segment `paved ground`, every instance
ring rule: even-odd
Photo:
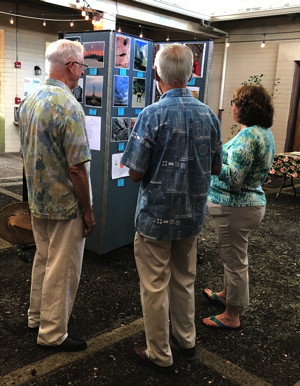
[[[70,323],[74,332],[85,336],[88,341],[88,350],[78,353],[53,353],[39,349],[35,346],[35,336],[26,329],[26,312],[28,305],[32,251],[27,254],[28,263],[23,260],[19,250],[0,239],[0,338],[2,343],[0,347],[0,385],[40,385],[44,386],[83,385],[208,385],[249,385],[300,386],[297,352],[296,327],[299,322],[299,304],[296,263],[299,258],[299,226],[300,190],[297,184],[298,197],[294,197],[288,187],[275,201],[275,192],[279,189],[276,185],[268,190],[269,208],[261,230],[254,233],[249,247],[253,261],[250,274],[253,300],[248,310],[244,313],[242,330],[238,332],[212,331],[201,326],[199,318],[219,311],[199,296],[196,300],[197,314],[197,359],[190,364],[175,351],[176,376],[169,378],[140,367],[132,353],[132,348],[135,343],[143,341],[143,328],[138,291],[138,280],[133,260],[132,248],[128,245],[101,258],[86,252],[80,288]],[[199,256],[204,261],[198,266],[197,295],[203,286],[221,282],[221,269],[218,261],[212,224],[209,219],[200,237]],[[22,200],[22,165],[20,157],[16,154],[0,155],[0,208],[10,202]]]

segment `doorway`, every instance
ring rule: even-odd
[[[288,122],[287,133],[285,145],[285,152],[291,152],[295,151],[300,152],[300,61],[295,61],[295,70],[292,90],[291,99],[290,110]]]

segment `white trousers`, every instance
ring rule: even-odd
[[[174,362],[169,342],[169,313],[172,326],[172,333],[183,348],[190,348],[195,346],[196,333],[195,326],[195,308],[194,285],[196,274],[196,257],[197,235],[179,240],[167,240],[161,241],[148,238],[136,233],[134,242],[136,263],[140,281],[140,290],[147,348],[147,356],[156,364],[162,366],[170,366]]]
[[[69,220],[52,220],[32,218],[33,233],[36,245],[36,251],[33,263],[30,299],[30,306],[28,312],[28,327],[39,327],[37,343],[42,345],[53,346],[61,344],[67,337],[67,327],[80,279],[85,240],[83,236],[83,221],[81,215],[75,219]]]
[[[217,236],[220,256],[224,267],[224,288],[226,291],[226,303],[230,305],[239,306],[247,306],[249,303],[249,287],[248,264],[248,238],[251,231],[258,227],[264,216],[265,210],[265,206],[249,207],[229,207],[218,205],[208,201],[208,206],[209,212],[213,218],[215,223],[215,228]]]

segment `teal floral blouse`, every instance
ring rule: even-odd
[[[219,176],[212,176],[210,189],[209,191],[208,200],[216,204],[235,207],[262,206],[266,206],[266,199],[262,186],[267,176],[273,161],[275,150],[273,134],[270,129],[266,129],[259,126],[251,126],[243,129],[232,139],[223,146],[223,162],[221,172]]]

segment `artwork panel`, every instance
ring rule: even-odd
[[[78,82],[78,86],[73,89],[72,88],[72,92],[76,100],[80,103],[84,102],[83,101],[83,78],[80,78]]]
[[[113,102],[115,107],[123,107],[128,106],[128,102],[129,84],[129,77],[127,76],[123,76],[115,75],[114,78],[114,93]]]
[[[146,71],[147,69],[148,55],[148,43],[144,41],[136,39],[134,45],[134,70],[141,71]]]
[[[122,141],[126,141],[129,139],[130,131],[130,118],[118,117],[112,117],[111,120],[111,141],[114,142]]]
[[[129,69],[130,67],[130,57],[131,39],[128,37],[121,35],[116,35],[116,39],[115,58],[115,67],[118,68],[122,68]]]
[[[144,78],[138,78],[134,77],[132,81],[132,107],[137,107],[141,108],[145,107],[146,87],[146,79]]]
[[[85,42],[83,43],[84,49],[84,61],[89,67],[94,68],[103,68],[104,66],[105,44],[104,40],[100,42]]]
[[[88,75],[86,76],[85,87],[85,96],[84,94],[85,101],[85,105],[88,106],[92,107],[101,108],[102,106],[103,83],[103,76],[92,76]]]

